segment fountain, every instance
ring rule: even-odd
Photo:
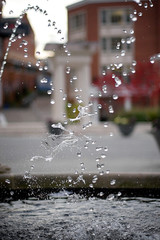
[[[115,163],[108,160],[109,157],[114,160],[115,156],[114,141],[114,126],[111,122],[96,126],[96,120],[98,110],[94,108],[94,95],[84,91],[89,88],[89,79],[90,73],[87,63],[90,63],[90,53],[86,54],[84,65],[82,66],[84,59],[76,59],[77,46],[73,46],[71,53],[67,44],[62,44],[63,50],[59,51],[59,46],[55,53],[56,70],[56,75],[54,80],[55,86],[52,85],[52,98],[55,102],[51,103],[53,112],[58,113],[53,118],[50,124],[51,128],[51,133],[47,133],[45,138],[41,141],[42,147],[40,153],[31,157],[28,162],[29,168],[25,169],[24,174],[4,174],[0,175],[0,238],[5,239],[77,239],[130,239],[147,240],[160,238],[159,216],[160,200],[160,175],[155,170],[150,174],[147,173],[148,168],[143,169],[144,166],[137,165],[140,170],[129,168],[123,173],[123,167],[119,165],[115,167]],[[83,76],[78,75],[73,75],[70,80],[70,84],[75,83],[79,84],[76,78],[86,80],[84,84],[74,87],[74,96],[77,96],[78,107],[74,109],[77,114],[73,117],[68,119],[64,113],[66,97],[64,82],[56,80],[60,77],[62,81],[66,70],[70,73],[73,64],[77,67],[81,66],[83,70]],[[4,56],[0,74],[0,81],[2,81],[4,68],[7,60],[8,53],[17,29],[20,24],[24,14],[31,10],[43,12],[39,7],[29,6],[23,12],[17,20],[16,25],[10,38],[7,50]],[[118,139],[122,141],[123,146],[129,141],[131,146],[135,145],[136,137],[134,140],[126,140],[118,135]],[[110,105],[109,114],[113,113],[112,105]],[[114,78],[115,84],[119,84],[119,80]],[[88,46],[79,46],[86,49],[89,52]],[[50,169],[45,170],[45,165],[48,165]],[[67,106],[70,108],[72,104],[69,102]],[[64,68],[65,64],[67,60],[67,69]],[[142,134],[144,141],[147,136]],[[38,170],[40,165],[42,173]],[[25,141],[25,137],[20,140]],[[99,130],[102,133],[98,135]],[[115,172],[111,171],[116,168]],[[58,65],[61,61],[62,65]],[[82,50],[82,57],[84,53]]]

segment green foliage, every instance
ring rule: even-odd
[[[142,122],[154,121],[156,119],[160,118],[160,108],[153,108],[149,107],[151,108],[134,108],[130,111],[128,112],[122,111],[118,113],[116,118],[114,119],[115,123],[121,122],[122,124],[126,122],[134,119],[135,121]]]
[[[79,104],[75,102],[71,103],[67,103],[66,106],[66,110],[67,118],[70,119],[74,119],[78,116],[79,112],[78,108]],[[80,122],[78,120],[73,123],[75,123]]]

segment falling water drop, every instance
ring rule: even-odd
[[[116,181],[115,179],[114,179],[110,181],[110,185],[113,185],[111,186],[115,185]]]
[[[113,97],[114,100],[117,100],[118,99],[118,95],[114,94]]]
[[[52,98],[50,102],[52,105],[55,104],[55,100],[53,99]]]
[[[50,91],[49,89],[47,92],[48,95],[51,95],[52,93],[51,89]]]
[[[3,28],[6,29],[8,28],[8,23],[5,23]]]
[[[10,184],[11,183],[9,179],[7,179],[4,181],[8,184]]]
[[[106,128],[108,127],[108,123],[106,121],[104,124],[105,129]]]
[[[150,59],[150,63],[152,63],[152,65],[155,61],[155,57],[151,57]]]
[[[107,108],[109,109],[109,113],[114,113],[114,110],[112,106],[111,105]]]
[[[80,159],[81,156],[81,152],[78,152],[77,155]]]
[[[148,3],[144,3],[144,8],[147,9],[148,7]]]
[[[121,56],[125,56],[126,52],[127,51],[123,50],[121,52]]]

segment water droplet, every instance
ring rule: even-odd
[[[127,72],[124,71],[122,74],[125,78],[127,76]]]
[[[106,174],[109,174],[110,172],[110,170],[106,170]]]
[[[154,6],[151,0],[149,0],[150,4],[150,7],[153,7]]]
[[[110,132],[109,136],[112,137],[113,137],[113,132]]]
[[[26,40],[22,40],[22,44],[25,46],[27,46],[28,42]]]
[[[89,187],[92,188],[93,188],[93,184],[89,184]]]
[[[124,44],[125,43],[125,39],[121,39],[121,43]]]
[[[48,66],[44,66],[44,70],[48,71],[46,70],[48,70]]]
[[[70,184],[73,180],[72,177],[68,176],[67,179]]]
[[[144,8],[147,9],[148,7],[148,3],[144,3]]]
[[[102,105],[100,104],[98,104],[97,108],[100,109],[102,109]]]
[[[100,151],[104,148],[101,147],[96,147],[96,151]]]
[[[27,52],[26,54],[25,52],[24,57],[27,58],[28,56]]]
[[[78,92],[79,91],[77,87],[76,89],[75,87],[74,92]]]
[[[119,197],[123,194],[120,192],[118,192],[117,195]]]
[[[106,121],[104,124],[105,129],[106,128],[108,127],[108,123]]]
[[[55,105],[55,100],[51,99],[50,103],[53,105],[54,103]]]
[[[114,100],[117,100],[118,99],[118,95],[114,94],[113,97]]]
[[[129,68],[131,69],[131,73],[135,74],[134,73],[136,72],[134,68]]]
[[[63,99],[64,102],[67,98],[67,95],[65,93],[62,99]]]
[[[11,191],[10,194],[12,197],[14,195],[14,191]]]
[[[101,158],[103,159],[106,158],[106,154],[101,154]]]
[[[102,72],[103,77],[104,76],[106,75],[106,71],[104,69]]]
[[[69,102],[67,105],[68,108],[71,108],[72,106],[71,102],[70,104]]]
[[[102,91],[105,93],[107,93],[107,85],[103,85],[102,87]]]
[[[83,148],[88,149],[88,146],[86,145],[83,146],[85,147]]]
[[[111,105],[107,108],[109,109],[109,113],[114,113],[114,110],[112,106]]]
[[[66,73],[69,74],[71,69],[70,67],[66,67]]]
[[[30,167],[32,171],[34,169],[34,165],[33,165]]]
[[[104,147],[104,151],[108,152],[106,151],[108,151],[108,147]]]
[[[73,78],[73,80],[77,80],[77,76],[73,76],[72,80]]]
[[[7,179],[4,181],[8,184],[10,184],[11,183],[9,179]]]
[[[150,63],[154,64],[155,61],[155,57],[151,57],[150,59]]]
[[[52,93],[51,89],[50,91],[49,89],[47,92],[48,95],[51,95]]]
[[[99,195],[101,197],[105,194],[102,192],[100,192]]]
[[[114,198],[114,194],[110,194],[107,198],[108,200],[112,201]]]
[[[26,171],[24,175],[24,179],[30,179],[31,177],[30,173],[27,171]]]
[[[59,29],[57,33],[60,34],[63,32],[60,30]]]
[[[140,17],[144,14],[141,12],[139,12],[138,15]]]
[[[78,151],[77,156],[80,158],[81,157],[81,153],[79,152]]]
[[[133,15],[131,19],[134,23],[135,22],[137,21],[137,16]]]
[[[134,65],[135,67],[137,63],[134,59],[132,62],[133,67]]]
[[[142,6],[142,2],[140,0],[138,4],[140,7]]]
[[[130,34],[134,34],[134,30],[132,28],[130,31]]]
[[[28,48],[24,48],[24,52],[27,52],[28,50]]]
[[[113,185],[111,186],[115,185],[116,181],[115,179],[114,179],[110,181],[110,185]]]
[[[127,51],[123,50],[121,52],[121,56],[125,56],[126,52]]]
[[[44,78],[39,81],[42,83],[47,83],[49,81],[45,78]]]
[[[29,63],[28,61],[28,67],[31,67],[32,66],[30,61]]]
[[[3,27],[5,29],[9,28],[8,27],[8,23],[5,23]]]
[[[43,71],[43,67],[41,65],[39,68],[39,71]]]

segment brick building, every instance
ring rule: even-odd
[[[39,69],[42,63],[35,58],[35,44],[34,33],[28,20],[27,15],[24,15],[22,22],[17,29],[15,33],[15,37],[11,41],[9,40],[14,28],[18,18],[0,18],[0,31],[1,53],[0,59],[1,61],[1,66],[3,63],[5,54],[8,53],[1,80],[1,91],[2,105],[3,107],[20,106],[24,106],[28,104],[34,98],[35,88],[39,74],[40,74]],[[7,50],[9,47],[9,51]]]
[[[156,106],[160,104],[160,70],[159,70],[160,48],[160,1],[155,0],[143,1],[139,1],[107,0],[85,0],[68,6],[68,38],[69,42],[96,42],[98,46],[97,50],[92,59],[92,63],[91,67],[92,71],[92,83],[98,84],[100,86],[108,79],[112,78],[114,74],[120,78],[125,85],[126,90],[131,92],[131,88],[138,92],[131,95],[131,97],[135,104],[152,105]],[[139,99],[137,95],[141,93],[143,99]],[[144,93],[150,89],[150,95],[148,92],[142,94],[142,89]],[[159,60],[155,64],[155,59]],[[134,72],[138,69],[138,72]],[[147,74],[145,71],[147,68]],[[121,97],[124,97],[122,93]]]

